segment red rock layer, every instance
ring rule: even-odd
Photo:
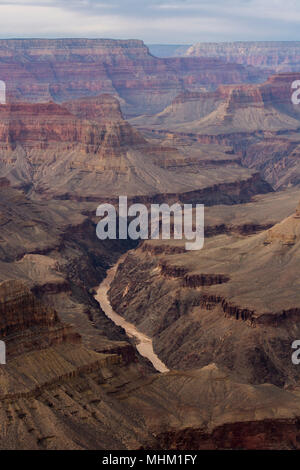
[[[126,108],[133,113],[156,112],[163,109],[182,89],[199,88],[199,85],[215,86],[221,83],[242,83],[260,79],[261,74],[254,70],[247,70],[242,65],[226,64],[216,59],[206,58],[176,58],[160,59],[150,55],[148,49],[142,41],[134,40],[122,41],[118,40],[90,39],[25,39],[21,40],[0,40],[0,79],[6,81],[9,100],[34,101],[47,101],[52,99],[59,102],[80,97],[111,93],[118,95],[127,102]]]
[[[97,97],[91,105],[91,100],[84,105],[82,101],[68,103],[69,110],[52,102],[35,104],[29,103],[16,103],[4,105],[0,105],[0,143],[3,149],[15,148],[20,143],[23,147],[44,150],[59,143],[65,149],[70,150],[77,144],[82,144],[87,151],[98,151],[101,145],[102,150],[110,153],[119,151],[122,146],[132,145],[141,145],[146,142],[139,133],[123,120],[117,100],[108,98]],[[96,120],[102,121],[96,124]]]
[[[92,120],[100,122],[123,121],[123,116],[121,110],[119,101],[113,96],[109,94],[103,94],[98,96],[92,97],[87,97],[63,103],[61,105],[71,113],[82,119]]]
[[[282,42],[276,41],[270,41],[264,42],[260,41],[258,42],[245,42],[223,43],[199,43],[192,46],[187,50],[186,55],[190,57],[213,57],[225,60],[231,63],[233,62],[248,65],[272,69],[278,71],[290,71],[299,70],[300,52],[300,41],[286,41]]]

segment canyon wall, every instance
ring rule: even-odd
[[[19,40],[0,40],[0,79],[6,81],[8,101],[19,101],[42,102],[51,100],[59,102],[86,96],[93,96],[105,93],[114,94],[120,98],[124,110],[129,114],[150,113],[160,111],[183,89],[203,86],[214,87],[221,83],[236,83],[262,80],[262,73],[253,69],[249,70],[238,64],[227,64],[216,59],[206,58],[168,58],[162,59],[152,56],[141,40],[70,39],[21,39]]]
[[[298,73],[282,73],[270,76],[263,84],[221,85],[213,92],[185,92],[178,95],[162,112],[147,118],[140,116],[130,121],[142,131],[151,134],[175,140],[188,142],[193,140],[202,144],[214,144],[231,146],[234,154],[240,158],[243,165],[259,171],[262,177],[272,185],[275,190],[298,184],[300,180],[299,159],[299,147],[300,107],[292,103],[292,83],[300,78]]]
[[[212,57],[225,60],[231,62],[252,66],[264,68],[280,72],[283,71],[299,71],[300,49],[300,41],[257,41],[251,41],[247,42],[237,41],[236,42],[204,43],[198,43],[192,46],[186,51],[185,55],[191,57]]]

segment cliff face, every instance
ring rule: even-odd
[[[0,139],[2,148],[9,148],[14,149],[18,144],[28,149],[34,149],[45,150],[50,147],[56,149],[57,145],[66,150],[75,149],[76,144],[80,144],[86,150],[95,153],[100,147],[104,154],[106,150],[118,152],[122,146],[131,145],[138,145],[145,142],[138,132],[133,130],[130,125],[123,120],[117,100],[98,97],[95,101],[90,99],[85,108],[82,102],[68,102],[65,107],[53,103],[33,104],[25,103],[1,105],[0,110],[1,123],[0,128]]]
[[[5,147],[5,144],[10,147],[14,147],[20,143],[28,147],[46,148],[53,143],[67,142],[74,143],[82,141],[88,145],[92,143],[93,136],[95,136],[95,126],[93,133],[93,128],[90,124],[78,121],[66,110],[59,106],[53,103],[41,104],[33,104],[23,103],[21,104],[13,104],[3,105],[0,107],[1,125],[1,145]]]
[[[22,282],[16,280],[0,282],[0,315],[1,319],[0,330],[2,337],[6,336],[17,331],[21,331],[30,326],[53,326],[58,320],[56,313],[45,307],[34,297]]]
[[[31,103],[15,103],[0,106],[0,145],[2,152],[1,162],[3,171],[13,183],[24,185],[31,184],[35,179],[39,180],[47,169],[53,177],[57,172],[56,185],[62,175],[61,166],[67,165],[70,172],[82,169],[93,171],[96,167],[103,169],[105,164],[115,166],[111,159],[125,155],[128,150],[146,146],[146,140],[123,119],[118,102],[115,98],[105,95],[89,99],[85,102],[80,100],[66,103],[65,107],[52,102],[35,104]],[[14,176],[8,175],[7,170],[15,167]],[[116,167],[120,166],[120,160],[117,160]]]
[[[61,344],[80,344],[80,335],[75,332],[71,325],[61,323],[54,309],[44,304],[34,296],[22,281],[18,280],[0,282],[0,336],[6,343],[8,362],[15,356],[37,350],[44,349]]]
[[[124,100],[124,108],[127,112],[134,113],[156,112],[164,108],[171,99],[183,89],[192,87],[196,88],[202,85],[215,86],[221,83],[231,83],[252,81],[260,78],[260,73],[246,70],[241,65],[225,64],[215,59],[205,58],[174,58],[160,59],[150,55],[146,46],[139,40],[126,41],[95,39],[96,40],[79,39],[43,40],[26,39],[22,40],[0,40],[0,76],[7,84],[8,99],[15,101],[47,101],[52,100],[60,102],[85,96],[91,96],[107,93],[115,94]]]
[[[185,55],[191,57],[212,57],[225,60],[231,62],[274,70],[279,72],[283,71],[299,71],[300,49],[300,41],[290,41],[278,42],[274,41],[262,42],[252,42],[219,43],[198,43],[192,46],[186,51]]]

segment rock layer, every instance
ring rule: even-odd
[[[260,72],[245,69],[242,65],[228,64],[211,58],[172,58],[160,59],[151,55],[141,40],[74,39],[22,39],[18,40],[0,40],[0,78],[7,83],[8,100],[29,101],[46,101],[53,100],[59,102],[86,96],[93,96],[105,93],[115,94],[123,100],[123,109],[131,113],[157,112],[164,108],[172,98],[182,90],[191,86],[196,88],[202,85],[215,86],[221,83],[236,83],[251,81],[260,79]]]
[[[245,65],[254,66],[274,70],[279,72],[284,71],[299,71],[300,49],[300,41],[286,41],[282,42],[278,41],[260,41],[256,42],[250,41],[245,42],[237,41],[238,42],[210,43],[198,43],[190,47],[184,54],[190,57],[212,57],[225,60],[228,62],[233,62]]]

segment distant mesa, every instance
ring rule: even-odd
[[[246,42],[238,41],[236,42],[212,43],[198,43],[192,46],[186,51],[185,55],[191,57],[212,57],[224,60],[229,63],[233,62],[249,66],[253,66],[276,71],[277,72],[288,72],[299,71],[300,49],[300,41],[270,41]]]

